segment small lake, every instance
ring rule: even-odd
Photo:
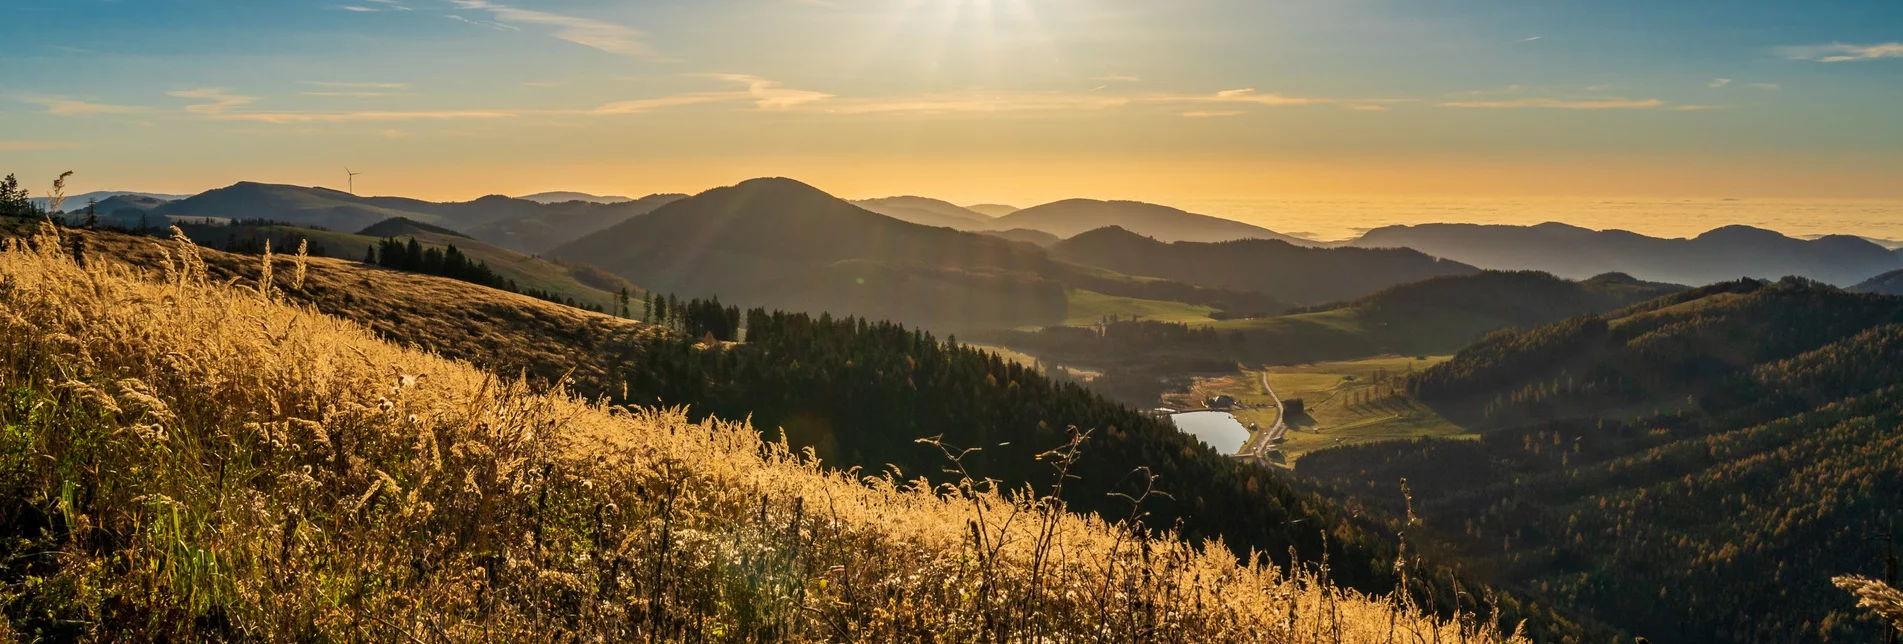
[[[1181,431],[1194,435],[1223,454],[1234,454],[1239,452],[1249,436],[1247,428],[1230,413],[1218,411],[1198,411],[1171,415],[1171,420]]]

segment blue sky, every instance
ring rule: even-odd
[[[334,165],[365,166],[379,192],[446,198],[563,187],[609,192],[692,191],[761,174],[794,175],[854,196],[916,191],[987,200],[1068,196],[1346,194],[1744,194],[1903,198],[1903,2],[1371,0],[379,0],[215,2],[207,0],[11,0],[0,34],[0,159],[30,182],[70,168],[92,186],[190,192],[242,180],[330,183]]]

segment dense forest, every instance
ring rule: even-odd
[[[552,292],[518,286],[515,281],[498,275],[482,261],[470,259],[452,244],[442,248],[432,246],[426,247],[413,237],[406,242],[395,238],[386,238],[365,251],[364,263],[393,269],[439,276],[530,296],[586,310],[601,311],[598,306],[584,304]]]
[[[1412,379],[1415,395],[1449,416],[1489,430],[1481,440],[1374,444],[1319,452],[1301,460],[1297,471],[1397,509],[1405,501],[1377,482],[1406,477],[1414,490],[1413,508],[1431,534],[1462,549],[1476,569],[1492,570],[1495,582],[1665,641],[1874,641],[1881,627],[1856,618],[1851,604],[1828,581],[1837,574],[1884,577],[1888,536],[1903,512],[1903,386],[1903,299],[1854,294],[1803,279],[1727,282],[1622,310],[1524,331],[1501,332]]]

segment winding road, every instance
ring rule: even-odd
[[[1289,430],[1286,420],[1285,408],[1281,400],[1271,387],[1267,377],[1267,372],[1263,371],[1260,375],[1262,385],[1265,392],[1274,400],[1277,410],[1277,414],[1274,424],[1264,432],[1259,432],[1250,451],[1250,455],[1260,459],[1267,460],[1267,453],[1274,448],[1276,442],[1284,438]]]

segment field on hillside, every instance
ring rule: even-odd
[[[1212,307],[1180,302],[1153,300],[1107,295],[1086,290],[1072,289],[1067,292],[1068,312],[1063,324],[1067,326],[1087,326],[1096,325],[1106,317],[1114,315],[1126,320],[1134,318],[1164,322],[1184,323],[1196,326],[1215,322],[1209,315],[1217,310]]]
[[[1306,453],[1334,446],[1423,437],[1456,437],[1470,433],[1397,390],[1398,378],[1448,360],[1446,356],[1418,359],[1396,355],[1359,360],[1272,367],[1219,377],[1198,378],[1190,393],[1171,399],[1180,405],[1220,394],[1235,396],[1241,407],[1233,413],[1245,426],[1254,425],[1262,429],[1250,442],[1265,438],[1266,430],[1273,427],[1278,411],[1273,399],[1262,387],[1264,374],[1282,401],[1303,400],[1304,413],[1288,417],[1291,430],[1278,448],[1282,457],[1272,461],[1289,466]]]
[[[1498,633],[1486,615],[1428,618],[1412,603],[1335,590],[1305,568],[1289,572],[1228,550],[1068,513],[1056,498],[1004,495],[968,478],[947,487],[834,471],[741,423],[689,423],[682,411],[607,407],[375,338],[364,326],[323,315],[288,298],[337,261],[261,263],[254,279],[221,279],[189,243],[161,242],[165,271],[138,270],[93,249],[82,263],[67,254],[73,240],[51,232],[0,250],[0,481],[0,507],[11,537],[0,542],[0,639],[179,641],[949,641],[1392,642],[1397,634],[1422,641],[1524,642]],[[1067,468],[1079,455],[1075,442],[1049,454]]]
[[[470,259],[483,262],[500,277],[514,281],[520,289],[546,292],[606,311],[612,310],[616,294],[599,287],[624,281],[601,272],[599,276],[582,274],[574,268],[537,257],[523,254],[473,239],[430,232],[419,232],[402,238],[414,237],[427,248],[454,245]],[[288,254],[296,250],[280,242],[301,235],[322,249],[325,257],[361,262],[370,247],[380,242],[380,237],[299,227],[274,225],[247,228],[272,239],[275,253]],[[221,249],[238,229],[221,226],[191,226],[181,226],[195,242],[207,247]],[[638,299],[643,292],[629,285],[632,298]]]
[[[1372,319],[1359,308],[1345,307],[1334,310],[1269,317],[1214,321],[1209,326],[1219,330],[1265,331],[1277,334],[1298,345],[1317,347],[1342,346],[1383,353],[1414,355],[1425,352],[1443,352],[1449,347],[1459,347],[1476,340],[1474,329],[1497,328],[1506,324],[1474,314],[1450,310],[1435,310],[1409,317],[1403,322]]]

